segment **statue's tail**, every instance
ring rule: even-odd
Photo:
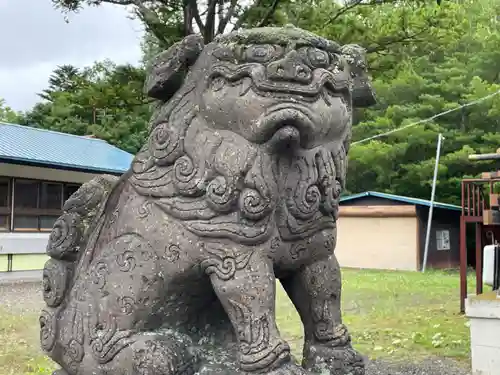
[[[100,216],[103,211],[110,194],[118,184],[119,178],[111,175],[101,175],[82,185],[65,203],[63,207],[63,214],[57,219],[51,232],[46,251],[50,258],[46,263],[43,272],[43,296],[47,306],[42,312],[40,317],[41,333],[41,345],[43,350],[50,353],[56,344],[57,318],[64,306],[63,302],[67,297],[72,286],[79,261],[88,244],[89,237],[96,228],[97,222],[96,218]]]

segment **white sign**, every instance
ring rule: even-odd
[[[449,230],[437,230],[436,232],[437,250],[441,251],[444,250],[449,250],[451,249],[450,242],[450,237]]]

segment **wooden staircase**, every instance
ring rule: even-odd
[[[500,183],[500,171],[493,172],[483,172],[480,178],[466,179],[462,179],[461,188],[462,212],[460,222],[460,311],[465,313],[465,300],[467,296],[467,231],[468,225],[474,225],[475,229],[475,242],[476,246],[475,250],[476,270],[476,294],[483,294],[483,247],[487,244],[494,244],[500,241],[500,194],[495,193],[495,185]],[[500,149],[494,154],[470,155],[468,160],[500,160]]]

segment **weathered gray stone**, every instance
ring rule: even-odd
[[[162,102],[152,119],[149,139],[134,160],[130,170],[118,180],[105,176],[83,185],[69,200],[47,246],[51,258],[44,272],[44,295],[48,304],[40,316],[42,348],[63,368],[57,374],[82,375],[163,375],[257,373],[284,375],[309,373],[364,374],[363,358],[351,347],[349,332],[342,323],[340,307],[341,281],[339,266],[334,255],[339,195],[345,183],[346,158],[351,132],[352,106],[374,104],[374,96],[365,74],[364,52],[357,46],[342,46],[299,29],[291,27],[247,30],[222,36],[204,47],[200,38],[192,35],[159,56],[145,85],[149,94]],[[279,278],[302,318],[305,334],[304,358],[302,367],[295,363],[275,321],[275,281]]]

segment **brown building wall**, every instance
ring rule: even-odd
[[[460,234],[460,212],[442,209],[438,209],[434,208],[430,234],[427,267],[432,268],[455,268],[459,266],[460,254],[459,242]],[[419,265],[422,265],[424,256],[426,232],[429,211],[429,207],[423,206],[418,206],[417,212],[419,223]],[[445,230],[449,231],[450,243],[450,250],[437,250],[437,240],[436,233],[441,230]]]
[[[382,215],[360,216],[356,217],[350,214],[346,218],[346,208],[351,207],[350,211],[356,208],[371,207],[371,211],[377,212],[377,208],[385,210],[385,207],[394,206],[394,213],[401,211],[404,206],[408,207],[408,203],[381,198],[368,196],[350,201],[341,202],[341,209],[339,221],[337,248],[336,252],[341,266],[348,267],[420,270],[422,265],[429,208],[425,206],[413,206],[415,213],[413,220],[407,215],[386,217]],[[456,211],[434,208],[427,267],[432,268],[453,268],[459,265],[459,230],[460,212]],[[437,241],[436,234],[438,230],[448,230],[450,239],[450,250],[437,250]],[[377,249],[378,258],[374,256],[371,250],[362,250],[361,241],[371,244],[371,249]],[[409,251],[413,251],[413,265],[410,261]]]

